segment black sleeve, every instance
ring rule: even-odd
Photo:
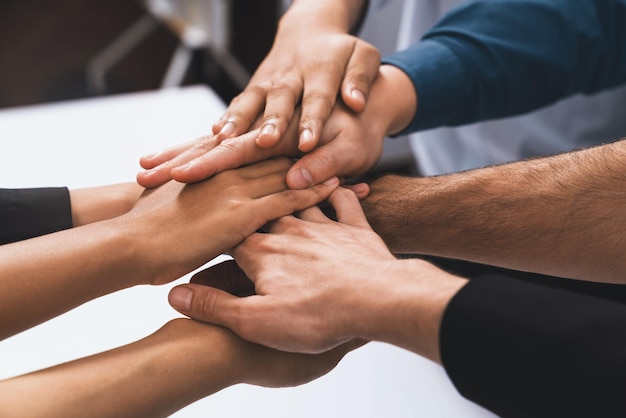
[[[440,337],[442,361],[447,373],[459,392],[465,397],[504,417],[626,417],[626,319],[625,286],[573,281],[561,279],[562,287],[556,281],[547,285],[496,275],[486,275],[471,280],[451,301],[444,315]]]
[[[72,227],[71,208],[68,188],[35,188],[33,189],[0,189],[0,245],[54,232]]]

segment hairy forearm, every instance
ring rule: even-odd
[[[190,320],[178,319],[167,324],[155,333],[141,340],[123,347],[44,370],[0,382],[0,415],[15,417],[48,417],[52,416],[75,417],[93,416],[104,417],[124,416],[143,417],[168,416],[185,405],[235,383],[240,371],[237,367],[238,347],[247,345],[223,328],[204,325]]]
[[[626,249],[625,180],[626,140],[607,145],[547,158],[532,160],[433,178],[404,178],[387,176],[373,182],[371,195],[364,202],[365,211],[372,225],[395,253],[427,254],[462,259],[558,276],[601,281],[622,282]]]

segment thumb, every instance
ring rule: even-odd
[[[304,189],[323,182],[337,176],[343,168],[343,157],[338,153],[333,151],[332,142],[315,149],[298,160],[288,171],[286,181],[290,189]]]
[[[169,293],[168,300],[171,306],[182,314],[200,321],[228,327],[233,319],[229,312],[233,310],[232,307],[241,299],[224,291],[208,286],[193,284],[187,284],[174,287]]]

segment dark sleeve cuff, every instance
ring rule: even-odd
[[[581,289],[593,287],[601,290],[587,294],[577,290],[542,285],[495,275],[474,278],[453,298],[444,315],[440,338],[442,362],[452,382],[463,396],[502,416],[511,417],[555,417],[626,416],[626,399],[623,395],[625,385],[626,363],[626,304],[610,298],[601,297],[603,286],[616,286],[599,284],[584,285]]]
[[[72,227],[71,206],[68,188],[35,188],[33,189],[0,189],[0,245],[54,232]]]

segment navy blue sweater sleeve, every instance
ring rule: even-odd
[[[419,105],[414,119],[405,132],[421,130],[442,126],[451,126],[525,113],[577,93],[590,94],[626,83],[626,0],[476,0],[468,2],[446,14],[422,39],[407,50],[397,52],[383,59],[383,63],[397,66],[410,76],[418,94]]]
[[[72,227],[71,208],[68,188],[56,188],[12,189],[0,189],[0,245],[54,232]]]
[[[472,279],[451,301],[444,315],[440,337],[442,362],[451,380],[462,395],[504,417],[626,417],[626,380],[626,286],[572,281],[561,279],[562,286],[553,286],[519,280],[497,275],[488,275]]]

